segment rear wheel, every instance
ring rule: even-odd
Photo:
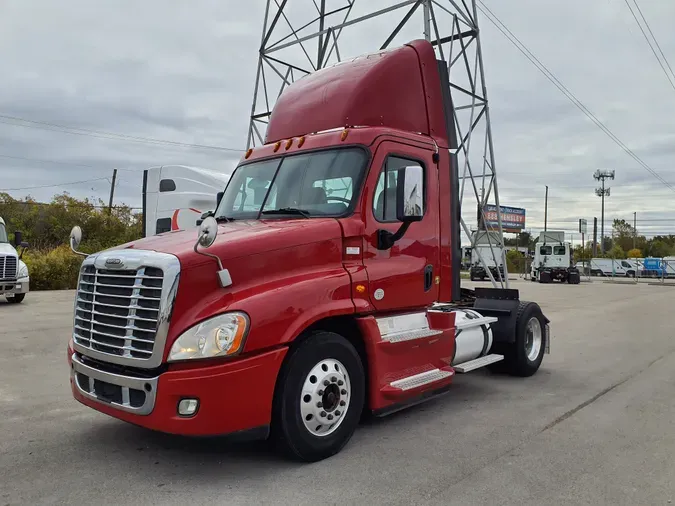
[[[516,334],[514,343],[503,345],[501,349],[505,356],[501,369],[514,376],[527,377],[536,373],[542,362],[546,347],[546,321],[540,308],[536,303],[521,301],[519,307],[516,323]]]
[[[539,282],[542,283],[550,283],[551,281],[551,276],[550,272],[546,271],[540,271],[539,274]]]
[[[6,296],[7,301],[10,303],[21,303],[24,299],[26,294],[24,293],[20,293],[22,294],[15,294],[10,296]]]
[[[313,334],[290,353],[281,372],[276,390],[272,429],[273,436],[281,450],[293,458],[309,462],[321,460],[338,453],[347,443],[352,436],[360,419],[365,397],[365,381],[363,364],[357,351],[351,343],[338,334],[320,331]]]

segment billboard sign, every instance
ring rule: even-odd
[[[502,228],[504,232],[513,233],[520,233],[525,227],[525,220],[526,210],[522,208],[509,207],[505,206],[500,206]],[[478,210],[478,220],[479,228],[493,230],[498,229],[497,206],[492,204],[486,204],[484,208],[485,221],[480,214],[480,206]]]
[[[584,234],[588,233],[587,232],[587,220],[585,219],[579,219],[579,233]]]

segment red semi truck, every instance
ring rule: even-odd
[[[536,373],[549,346],[549,322],[536,303],[520,301],[517,289],[459,288],[460,241],[457,167],[452,148],[457,148],[446,64],[437,60],[431,43],[416,40],[402,47],[357,58],[317,72],[292,84],[280,97],[271,116],[264,146],[249,150],[232,175],[215,211],[197,229],[159,234],[86,257],[82,265],[74,310],[74,331],[67,350],[73,396],[86,406],[133,424],[168,433],[199,436],[228,435],[272,438],[292,457],[316,462],[340,451],[349,440],[363,415],[384,415],[446,392],[455,374],[486,366],[522,377]],[[75,226],[70,245],[76,252],[83,232]]]

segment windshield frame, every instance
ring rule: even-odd
[[[352,143],[338,146],[334,145],[320,147],[288,153],[288,152],[257,158],[253,160],[247,160],[239,164],[231,174],[225,187],[222,200],[213,215],[218,219],[251,220],[276,220],[299,219],[336,218],[345,218],[353,215],[361,201],[361,195],[371,167],[373,154],[369,148],[362,144]],[[293,213],[263,214],[272,185],[276,179],[285,160],[292,157],[330,151],[347,150],[358,149],[364,153],[363,167],[360,172],[359,181],[355,181],[352,191],[351,203],[341,214],[310,214],[309,218]],[[270,187],[263,200],[255,216],[249,216],[240,218],[236,216],[231,217],[220,211],[226,200],[225,196],[229,187],[233,182],[237,171],[253,164],[268,162],[275,160],[279,161],[270,182]]]
[[[9,235],[7,233],[5,224],[1,223],[0,224],[0,244],[8,244],[10,243],[9,239]]]

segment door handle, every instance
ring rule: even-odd
[[[432,286],[433,282],[433,266],[428,264],[425,268],[424,273],[424,291],[426,292],[430,290]]]

